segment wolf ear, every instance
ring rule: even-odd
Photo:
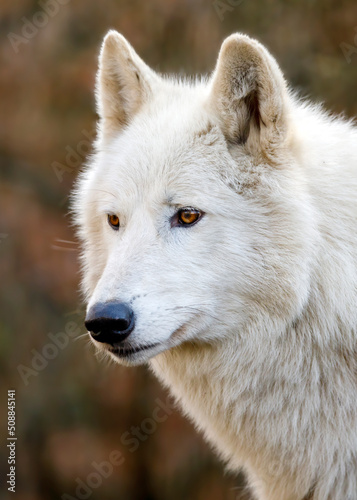
[[[210,99],[215,111],[218,115],[222,129],[228,141],[233,144],[248,144],[271,153],[287,136],[288,95],[284,78],[275,60],[261,44],[245,35],[234,34],[228,37],[222,45],[213,77]]]
[[[146,65],[122,35],[111,29],[104,39],[99,58],[99,67],[97,75],[97,107],[100,118],[102,135],[106,138],[111,136],[129,123],[132,118],[145,101],[149,99],[152,92],[152,86],[159,77]]]

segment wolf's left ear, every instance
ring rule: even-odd
[[[99,67],[97,75],[97,107],[101,122],[101,133],[104,138],[110,138],[116,132],[128,124],[135,114],[150,96],[152,92],[152,87],[159,78],[157,74],[146,65],[123,36],[111,29],[104,39],[99,58]]]
[[[227,38],[222,45],[213,77],[210,101],[220,120],[222,129],[228,141],[233,144],[250,144],[255,148],[263,149],[268,153],[273,151],[287,137],[288,111],[288,96],[284,78],[275,60],[261,44],[245,35],[234,34]]]

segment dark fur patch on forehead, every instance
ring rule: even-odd
[[[206,127],[195,134],[197,138],[198,137],[199,138],[210,133],[212,130],[214,126],[213,125],[211,122],[209,122]]]
[[[194,134],[194,139],[204,141],[205,145],[210,146],[216,143],[219,138],[217,134],[215,134],[215,126],[212,122],[208,122],[208,123],[205,128],[202,129]]]

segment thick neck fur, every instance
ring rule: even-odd
[[[185,412],[204,433],[208,440],[215,446],[232,468],[244,467],[256,493],[269,500],[302,499],[300,491],[314,491],[313,499],[355,498],[345,493],[357,491],[356,477],[348,473],[357,466],[356,455],[351,455],[351,443],[357,444],[356,387],[357,357],[347,339],[351,334],[350,326],[343,325],[337,316],[334,321],[323,312],[317,315],[318,304],[312,300],[300,320],[274,336],[270,330],[262,325],[259,333],[256,324],[245,331],[245,341],[239,336],[215,345],[203,345],[185,344],[160,355],[151,362],[153,369],[165,385],[169,386]],[[329,478],[320,478],[315,456],[320,458],[319,466],[329,471]],[[332,484],[342,474],[347,477],[342,490]],[[335,339],[337,330],[345,335],[347,342],[343,344]]]

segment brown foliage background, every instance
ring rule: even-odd
[[[1,103],[0,144],[1,179],[0,214],[1,321],[0,325],[1,391],[0,417],[2,442],[0,457],[4,498],[7,492],[7,389],[16,388],[17,430],[16,493],[9,496],[21,500],[47,500],[60,498],[66,493],[76,499],[78,478],[86,482],[93,471],[93,462],[106,461],[113,450],[120,450],[125,460],[85,497],[94,500],[220,500],[242,499],[242,479],[224,473],[222,466],[191,424],[175,411],[150,434],[146,434],[135,451],[121,441],[122,435],[152,416],[156,406],[155,399],[166,400],[167,394],[145,368],[127,369],[98,362],[85,337],[70,341],[43,367],[20,377],[19,366],[33,369],[34,357],[51,343],[49,333],[57,335],[73,320],[83,334],[84,313],[77,290],[79,281],[77,248],[68,215],[68,195],[77,173],[89,150],[87,137],[93,134],[96,119],[93,92],[98,51],[102,37],[109,28],[115,28],[126,36],[144,60],[158,71],[189,74],[212,71],[222,39],[233,31],[242,31],[260,39],[278,59],[290,83],[304,95],[323,102],[333,111],[356,116],[357,38],[357,5],[355,0],[240,0],[104,0],[100,2],[76,0],[46,0],[57,5],[57,13],[43,16],[46,2],[2,0],[0,27],[0,81]],[[59,163],[67,169],[60,175]]]

